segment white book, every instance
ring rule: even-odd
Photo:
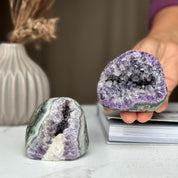
[[[133,124],[128,124],[123,122],[121,118],[119,116],[119,112],[115,112],[111,114],[108,113],[104,111],[103,107],[98,102],[98,115],[100,119],[106,138],[107,142],[114,143],[120,142],[125,143],[165,143],[169,143],[173,144],[178,143],[178,103],[169,103],[168,107],[166,111],[158,114],[159,113],[154,113],[153,118],[149,121],[145,123],[134,122]]]

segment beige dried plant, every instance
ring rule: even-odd
[[[12,22],[14,26],[14,30],[9,34],[9,38],[10,42],[26,44],[26,43],[35,42],[40,43],[38,42],[44,41],[49,42],[51,39],[56,38],[55,34],[56,28],[56,24],[58,20],[58,18],[45,18],[45,15],[49,10],[53,4],[55,0],[9,0],[10,4],[10,7]]]

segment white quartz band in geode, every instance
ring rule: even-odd
[[[87,131],[87,127],[85,118],[84,113],[80,105],[74,100],[70,98],[66,97],[62,97],[58,98],[53,98],[49,99],[43,103],[35,110],[29,123],[27,127],[26,134],[26,144],[25,142],[26,150],[26,155],[30,158],[34,159],[58,161],[56,160],[73,160],[80,157],[86,153],[89,144],[89,140]]]
[[[166,99],[167,93],[166,85],[163,70],[159,61],[152,55],[142,51],[135,50],[131,50],[124,53],[110,62],[104,69],[100,77],[97,88],[97,92],[100,103],[105,107],[115,110],[126,111],[153,111],[157,109],[164,101]]]

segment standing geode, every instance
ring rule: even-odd
[[[56,161],[59,160],[73,160],[78,158],[85,154],[88,148],[89,140],[87,131],[87,127],[85,118],[84,113],[80,105],[74,100],[70,98],[66,97],[61,97],[59,98],[53,98],[49,99],[43,103],[35,110],[29,123],[27,127],[25,144],[26,150],[26,155],[30,158],[35,159]]]
[[[112,61],[106,66],[101,74],[100,79],[98,83],[97,90],[98,97],[100,102],[104,107],[109,108],[114,110],[127,111],[153,111],[157,109],[164,101],[167,95],[167,91],[166,86],[163,70],[159,61],[152,55],[142,51],[135,50],[131,50],[124,53]]]

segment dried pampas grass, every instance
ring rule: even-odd
[[[35,42],[40,43],[38,42],[44,41],[49,42],[51,39],[56,38],[55,34],[56,28],[56,24],[58,20],[58,18],[50,18],[48,19],[44,17],[45,15],[49,10],[53,4],[55,0],[9,0],[10,4],[11,14],[12,21],[14,26],[14,30],[9,34],[9,38],[10,42],[26,44],[26,43]]]

